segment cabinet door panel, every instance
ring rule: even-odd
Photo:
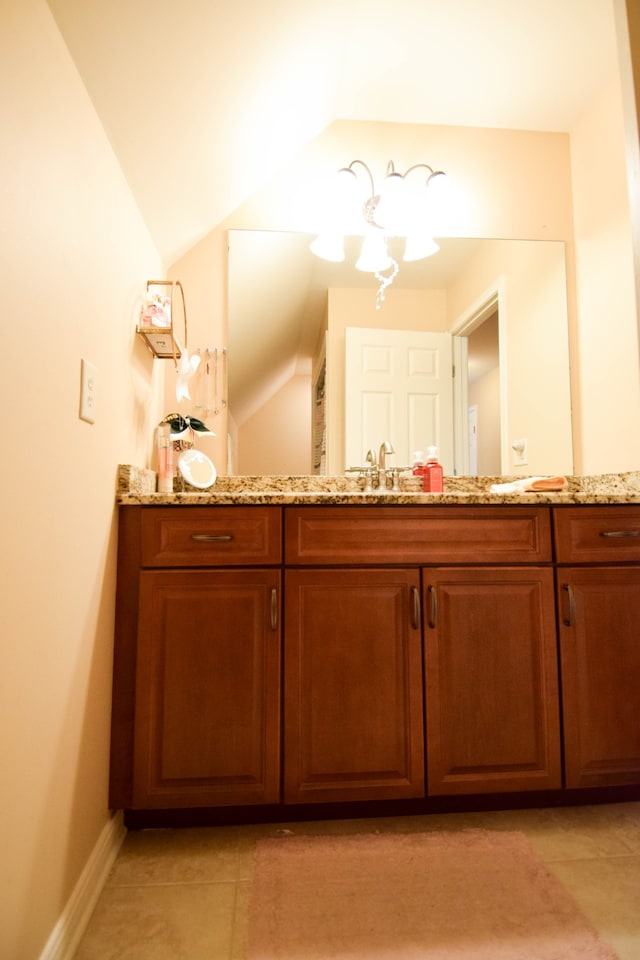
[[[553,571],[533,568],[503,568],[443,569],[425,570],[425,677],[427,729],[427,791],[429,795],[484,793],[559,788],[561,784],[557,665]]]
[[[281,573],[271,570],[245,570],[241,571],[145,571],[141,573],[139,629],[136,688],[134,807],[143,808],[277,802],[279,798],[279,763],[280,627],[277,607]]]
[[[421,670],[421,635],[419,617],[419,570],[287,570],[285,582],[286,603],[285,626],[285,799],[286,803],[415,797],[424,794],[423,704]]]
[[[568,568],[557,572],[561,611],[560,638],[566,778],[567,787],[600,786],[640,783],[640,568],[601,567],[597,568]]]

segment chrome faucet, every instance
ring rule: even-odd
[[[346,473],[358,472],[364,480],[364,491],[387,487],[387,477],[386,456],[395,453],[393,445],[389,441],[385,441],[381,444],[377,459],[374,449],[370,448],[365,456],[367,467],[350,467],[346,468]],[[392,476],[392,489],[398,489],[398,478],[399,468],[394,468],[390,471]]]

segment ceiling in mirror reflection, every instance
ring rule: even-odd
[[[345,262],[331,263],[311,255],[309,248],[315,234],[241,230],[230,230],[229,235],[229,378],[229,403],[235,419],[240,424],[253,413],[260,400],[297,372],[308,372],[322,326],[329,288],[362,288],[371,290],[371,301],[374,305],[378,283],[373,275],[354,269],[362,237],[345,237]],[[402,262],[402,241],[391,239],[388,247],[401,265],[393,285],[395,289],[447,288],[484,241],[477,239],[438,238],[440,250],[429,258],[415,262]]]

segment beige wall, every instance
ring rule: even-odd
[[[499,371],[496,367],[469,384],[469,406],[475,405],[477,409],[477,432],[482,441],[478,446],[477,464],[479,476],[498,476],[502,473],[501,464],[501,452],[500,431],[496,428],[501,419]]]
[[[637,427],[640,408],[640,384],[638,360],[638,312],[635,287],[632,236],[624,147],[624,127],[618,78],[613,78],[572,132],[572,175],[575,212],[577,315],[575,356],[580,408],[578,443],[581,472],[594,473],[634,470],[640,468],[640,432]]]
[[[288,475],[308,475],[312,473],[311,405],[311,375],[296,375],[287,381],[279,391],[239,428],[237,439],[237,473],[244,475],[252,474],[263,475],[283,474]],[[278,448],[276,452],[270,438],[274,432],[278,438]],[[278,427],[286,423],[286,429]]]
[[[162,370],[133,334],[137,302],[148,277],[157,277],[162,267],[125,181],[44,0],[3,3],[0,15],[0,64],[3,115],[0,238],[3,336],[0,383],[3,419],[0,743],[2,786],[0,793],[0,954],[8,960],[33,960],[40,956],[109,817],[107,792],[116,545],[115,481],[118,462],[146,464],[161,405]],[[97,422],[92,426],[78,419],[81,356],[97,365]]]
[[[613,0],[614,15],[616,27],[621,97],[624,123],[626,162],[634,261],[636,297],[640,300],[640,92],[640,0]],[[640,302],[638,312],[638,327],[640,339]]]

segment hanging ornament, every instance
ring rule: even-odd
[[[188,385],[188,381],[195,373],[200,363],[200,356],[195,355],[189,359],[188,350],[185,348],[182,352],[177,368],[176,395],[178,403],[183,399],[191,399]]]

